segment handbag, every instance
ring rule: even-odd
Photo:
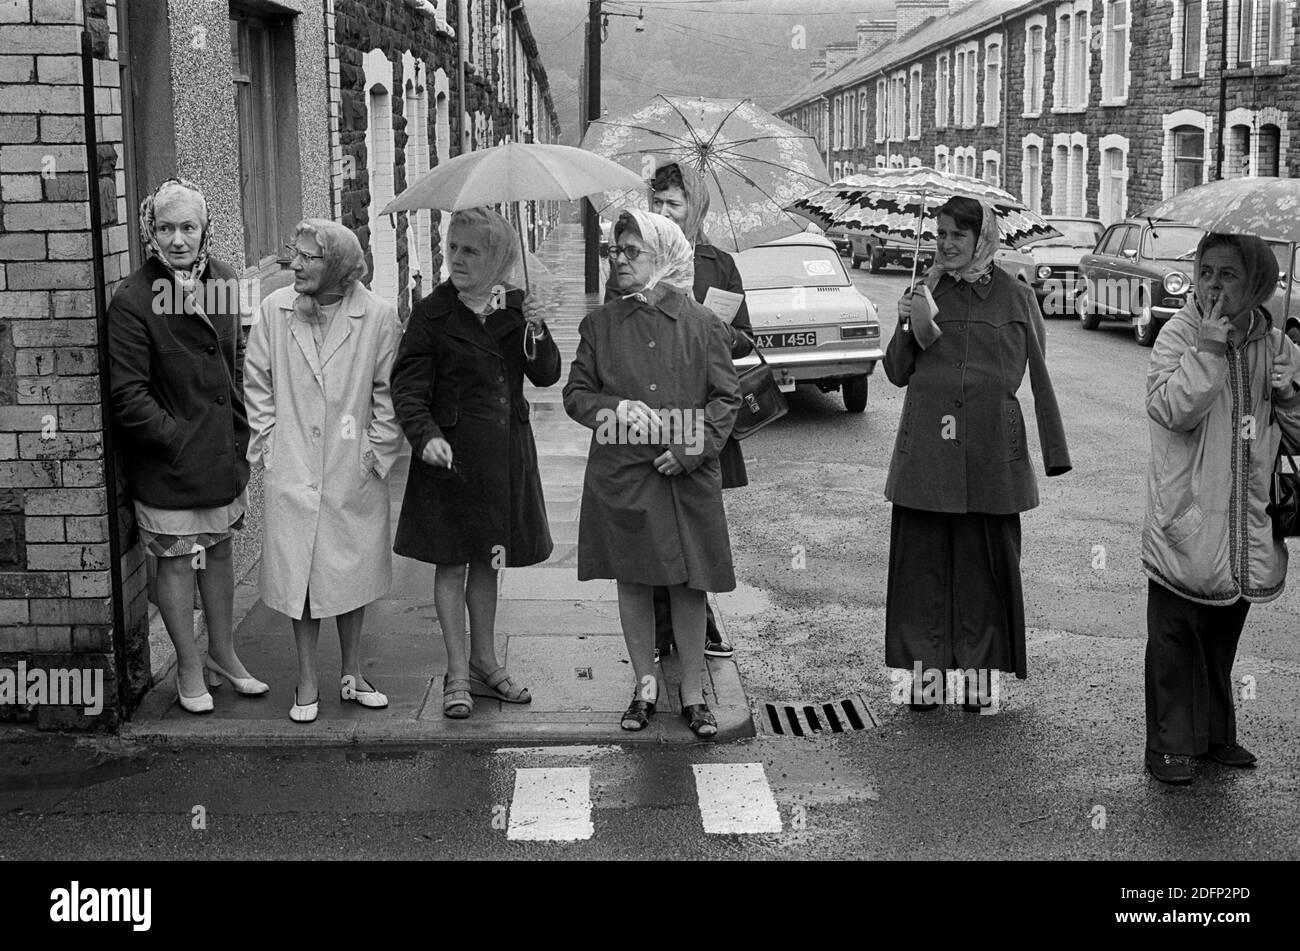
[[[1273,535],[1277,539],[1300,536],[1300,470],[1297,466],[1293,448],[1283,433],[1270,484],[1270,500],[1266,510],[1272,521]],[[1270,423],[1277,423],[1275,400],[1270,399]],[[1272,374],[1273,354],[1270,349],[1270,379]]]
[[[785,415],[789,409],[783,393],[779,389],[774,372],[750,334],[746,334],[754,346],[754,351],[761,363],[739,374],[741,405],[731,436],[739,441],[744,439]]]

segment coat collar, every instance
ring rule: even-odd
[[[670,286],[665,285],[665,293],[655,305],[646,304],[633,297],[616,299],[608,305],[614,308],[614,316],[623,318],[634,312],[639,308],[646,308],[660,311],[671,318],[676,319],[680,317],[685,301],[685,295],[680,291]]]
[[[461,302],[454,286],[449,280],[437,286],[433,294],[431,317],[443,320],[443,329],[448,335],[484,350],[500,355],[501,349],[498,345],[503,338],[523,326],[521,291],[511,291],[507,292],[507,306],[488,315],[485,321],[481,323],[477,315]]]
[[[937,298],[964,285],[970,287],[981,301],[988,299],[997,280],[997,266],[994,264],[994,269],[990,274],[990,279],[986,281],[968,282],[957,279],[948,274],[942,274],[932,292],[934,297]]]
[[[290,331],[315,374],[320,375],[324,367],[353,332],[353,320],[339,319],[345,317],[356,319],[363,318],[367,313],[368,293],[361,281],[355,281],[341,300],[339,310],[318,353],[310,327],[295,315],[295,303],[300,295],[287,296],[281,304],[281,310],[289,324]]]

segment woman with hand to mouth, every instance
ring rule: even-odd
[[[1285,587],[1288,549],[1273,533],[1269,505],[1271,476],[1283,434],[1293,445],[1300,442],[1300,349],[1286,337],[1264,305],[1276,291],[1277,263],[1267,244],[1251,236],[1207,234],[1196,248],[1196,295],[1164,326],[1153,347],[1147,381],[1147,408],[1151,444],[1142,563],[1149,580],[1145,666],[1147,741],[1144,765],[1160,782],[1184,784],[1192,782],[1193,756],[1234,767],[1251,767],[1257,758],[1237,743],[1231,668],[1250,605],[1276,599]]]
[[[263,696],[270,688],[250,675],[235,653],[232,628],[234,583],[231,537],[243,524],[249,468],[245,453],[250,434],[242,387],[243,353],[239,283],[234,269],[208,256],[210,225],[205,197],[195,184],[171,178],[141,203],[140,229],[147,260],[118,287],[108,311],[108,333],[113,417],[122,437],[122,454],[143,545],[157,560],[157,601],[176,653],[178,701],[188,713],[207,713],[215,708],[204,677],[214,686],[223,677],[242,695]],[[193,595],[196,573],[208,630],[208,655],[200,656],[193,636]]]
[[[1020,513],[1036,507],[1039,499],[1017,391],[1029,371],[1046,475],[1055,477],[1072,469],[1062,424],[1046,363],[1044,322],[1032,291],[993,263],[1000,235],[993,207],[970,198],[953,197],[937,211],[937,262],[924,279],[938,313],[933,313],[920,291],[909,290],[898,303],[899,322],[883,363],[890,381],[908,389],[884,494],[893,504],[886,613],[886,665],[892,668],[979,672],[978,683],[988,683],[1003,670],[1027,678],[1021,562]],[[933,710],[942,698],[923,694],[920,682],[913,684],[913,711]],[[991,705],[991,698],[971,694],[968,678],[964,709],[974,713]]]

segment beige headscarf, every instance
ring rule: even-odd
[[[1206,251],[1215,246],[1224,246],[1232,248],[1238,253],[1245,271],[1245,282],[1249,296],[1239,313],[1251,312],[1269,302],[1277,290],[1279,266],[1276,256],[1264,241],[1255,236],[1215,233],[1207,233],[1198,243],[1195,258],[1195,273],[1199,274],[1202,260]]]
[[[351,230],[341,224],[326,219],[310,218],[299,222],[294,231],[292,240],[296,243],[298,237],[305,234],[313,238],[319,246],[324,259],[320,289],[313,295],[299,294],[295,302],[295,311],[300,318],[311,323],[320,323],[325,320],[319,305],[336,303],[344,297],[354,283],[364,278],[367,272],[364,256],[359,240]]]
[[[666,164],[657,169],[655,175],[675,168],[681,178],[687,213],[686,222],[680,227],[690,244],[707,243],[707,239],[703,233],[703,224],[710,206],[710,197],[705,176],[693,169],[675,162]],[[653,204],[655,189],[651,185],[649,198]]]
[[[978,203],[982,213],[981,224],[973,256],[969,264],[959,271],[944,266],[941,259],[936,255],[935,263],[925,277],[925,283],[933,290],[941,276],[946,273],[958,280],[974,283],[987,279],[991,274],[994,258],[1000,243],[1000,232],[995,211],[989,203],[985,201],[970,198],[964,200]],[[946,213],[941,209],[939,213]]]
[[[484,244],[488,259],[483,278],[471,287],[455,285],[460,299],[471,311],[482,316],[497,308],[493,302],[497,288],[507,289],[514,285],[521,267],[520,245],[514,229],[506,218],[490,208],[480,207],[455,212],[452,216],[447,237],[463,229],[474,229],[484,236]]]
[[[621,213],[614,227],[615,241],[626,228],[635,227],[653,260],[653,266],[649,280],[640,292],[623,296],[636,296],[645,301],[644,293],[653,289],[660,283],[672,286],[688,294],[693,294],[694,272],[694,250],[677,224],[667,217],[636,209],[629,209]]]

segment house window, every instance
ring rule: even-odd
[[[1269,0],[1267,15],[1267,37],[1263,45],[1267,50],[1269,62],[1273,64],[1288,62],[1290,26],[1287,0]],[[1261,28],[1266,24],[1261,23]]]
[[[910,96],[910,136],[914,139],[919,139],[921,134],[922,98],[922,68],[918,66],[911,71]]]
[[[934,168],[940,172],[947,172],[949,159],[948,148],[945,146],[936,146],[934,152]]]
[[[911,156],[908,160],[907,164],[908,168],[917,168],[921,167],[921,162],[920,158],[916,156]]]
[[[1001,43],[996,41],[986,44],[985,52],[984,124],[989,125],[997,125],[1000,120],[1001,64]]]
[[[954,92],[953,101],[954,125],[960,126],[964,124],[965,85],[967,72],[966,65],[967,52],[964,48],[955,52],[954,69]]]
[[[1072,74],[1071,62],[1074,51],[1074,44],[1072,40],[1072,31],[1073,17],[1068,13],[1057,18],[1056,29],[1056,45],[1054,91],[1054,107],[1060,109],[1068,108],[1071,104],[1071,85],[1070,78]]]
[[[973,127],[976,123],[976,95],[978,71],[976,45],[972,44],[967,53],[966,66],[967,74],[965,86],[966,100],[963,109],[963,124],[968,127]]]
[[[886,81],[880,78],[877,82],[876,109],[876,143],[884,142],[886,138],[888,113],[887,92]]]
[[[1127,95],[1128,77],[1128,45],[1129,41],[1128,0],[1114,0],[1107,3],[1105,9],[1105,19],[1106,23],[1103,86],[1105,99],[1113,101],[1125,99]]]
[[[1076,48],[1071,60],[1073,90],[1070,103],[1073,108],[1083,108],[1087,106],[1089,98],[1090,33],[1088,12],[1076,12],[1074,19],[1074,27],[1073,38]]]
[[[1000,186],[1000,157],[997,152],[990,151],[986,151],[983,156],[983,180],[987,183],[994,186]]]
[[[1069,214],[1068,201],[1069,191],[1068,187],[1069,171],[1069,146],[1057,143],[1053,149],[1052,184],[1052,208],[1053,214],[1060,216]]]
[[[1228,131],[1227,153],[1223,170],[1223,179],[1236,178],[1250,175],[1251,131],[1248,125],[1238,124],[1230,127]]]
[[[301,217],[301,181],[298,148],[293,34],[290,20],[257,16],[235,9],[230,22],[232,65],[239,138],[240,193],[244,236],[245,265],[265,271],[277,270],[286,234]]]
[[[868,97],[866,91],[861,91],[858,96],[859,134],[858,146],[866,146],[868,138]]]
[[[1042,214],[1042,185],[1041,181],[1042,167],[1042,147],[1037,144],[1026,144],[1023,151],[1022,168],[1022,185],[1021,189],[1022,199],[1030,210]]]
[[[1237,59],[1238,65],[1249,66],[1253,64],[1254,58],[1253,53],[1255,10],[1255,0],[1239,0],[1238,13],[1236,20],[1238,33],[1237,48]]]
[[[936,128],[946,128],[949,122],[948,113],[949,67],[949,57],[945,54],[938,57],[936,63],[936,87],[935,117]]]
[[[1182,51],[1182,77],[1198,76],[1201,51],[1201,36],[1203,8],[1203,0],[1185,0],[1183,7],[1183,17],[1181,43]]]
[[[1175,194],[1202,183],[1204,176],[1204,130],[1191,126],[1181,126],[1172,130],[1174,151],[1174,190]]]
[[[1045,46],[1044,39],[1045,28],[1040,25],[1033,25],[1027,30],[1026,45],[1025,98],[1025,113],[1036,114],[1041,112],[1043,100]]]
[[[884,169],[888,166],[884,155],[875,155],[875,168],[880,169]]]
[[[907,113],[906,108],[907,78],[905,73],[895,73],[891,80],[891,93],[890,112],[892,118],[890,136],[892,140],[901,141],[906,138]]]
[[[1278,126],[1271,124],[1264,124],[1259,127],[1257,137],[1257,172],[1258,176],[1277,177],[1279,173],[1280,141],[1280,131]]]
[[[1086,212],[1086,196],[1084,192],[1084,178],[1086,171],[1086,151],[1083,145],[1076,144],[1071,147],[1069,177],[1069,214],[1076,216],[1084,216]]]

